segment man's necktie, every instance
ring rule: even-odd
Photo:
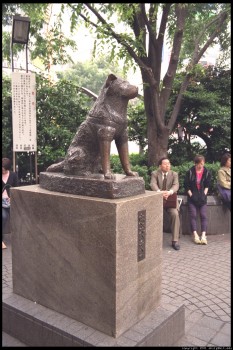
[[[163,181],[162,190],[166,190],[166,188],[167,176],[165,173],[164,176]]]

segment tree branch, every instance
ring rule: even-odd
[[[185,6],[180,6],[180,4],[176,4],[176,12],[177,20],[176,31],[174,35],[174,37],[170,60],[166,75],[164,76],[163,83],[163,88],[161,92],[161,104],[160,102],[161,115],[164,115],[168,101],[171,91],[171,89],[175,74],[178,64],[179,55],[180,53],[183,34],[185,24],[185,20],[187,15],[187,7]]]
[[[147,17],[145,9],[145,3],[140,3],[141,12],[146,26],[148,30],[150,37],[150,39],[156,51],[158,48],[156,38],[156,33],[154,33],[154,32]]]
[[[96,28],[98,28],[97,24],[96,24],[88,19],[88,18],[81,13],[79,13],[79,16],[83,18],[85,22],[86,22],[90,24]]]
[[[146,32],[144,19],[141,13],[138,14],[137,11],[133,5],[133,21],[131,27],[134,33],[136,39],[140,40],[145,52],[145,56],[141,56],[141,59],[146,66],[147,64],[146,43]],[[142,31],[144,33],[141,35]]]
[[[168,126],[170,130],[173,130],[178,114],[178,113],[180,109],[181,104],[183,95],[185,91],[186,91],[189,84],[190,78],[189,74],[188,73],[185,77],[180,89],[176,102],[170,117],[169,120]]]
[[[227,13],[228,12],[224,11],[222,12],[208,23],[204,26],[204,28],[200,33],[196,41],[198,43],[199,43],[204,35],[204,34],[209,27],[210,27],[217,22],[218,23],[218,27],[222,25],[222,24],[225,20],[227,17]]]
[[[224,22],[227,18],[227,12],[225,11],[221,13],[216,17],[216,18],[209,22],[201,32],[195,44],[195,49],[192,62],[194,64],[198,63],[198,62],[203,55],[204,53],[207,49],[210,46],[220,30],[220,29]],[[206,30],[211,26],[216,23],[217,21],[217,26],[214,31],[211,35],[210,37],[199,52],[198,51],[199,43],[201,40]]]
[[[156,86],[156,82],[153,76],[151,68],[145,65],[144,63],[137,55],[130,45],[118,34],[110,27],[103,17],[99,14],[97,10],[92,7],[89,3],[84,3],[84,4],[91,12],[92,11],[102,24],[106,25],[107,28],[106,33],[110,32],[112,36],[116,39],[118,43],[125,47],[128,52],[130,55],[144,72],[145,72],[149,83],[152,86]],[[90,23],[89,19],[88,22]],[[97,25],[94,26],[97,27]]]
[[[156,64],[159,66],[156,68],[157,72],[156,73],[158,74],[155,75],[157,80],[161,81],[161,76],[162,60],[163,46],[164,44],[165,34],[167,23],[168,15],[170,10],[171,4],[165,4],[163,7],[163,11],[161,19],[160,25],[157,42],[157,55],[156,53],[157,59]]]
[[[168,3],[164,5],[163,11],[160,26],[159,32],[158,35],[158,39],[159,45],[163,46],[164,39],[168,16],[170,11],[171,4]]]
[[[199,42],[204,34],[205,30],[215,23],[217,20],[218,24],[218,25],[210,37],[199,52],[195,50],[192,61],[192,64],[197,64],[200,59],[203,55],[204,53],[211,44],[218,33],[220,29],[220,28],[226,19],[227,18],[227,14],[226,12],[222,12],[219,16],[207,24],[204,29],[199,36]],[[191,78],[190,74],[187,74],[181,86],[173,111],[169,120],[168,127],[169,125],[170,130],[173,130],[181,104],[182,100],[182,97],[188,86]],[[198,41],[196,41],[196,45],[194,46],[198,49]]]

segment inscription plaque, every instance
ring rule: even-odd
[[[144,259],[145,257],[145,247],[146,229],[146,210],[143,210],[138,212],[138,261],[140,261]]]

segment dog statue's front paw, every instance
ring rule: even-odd
[[[115,179],[115,175],[113,173],[109,172],[105,173],[107,174],[104,174],[104,178],[107,179]]]
[[[125,174],[128,176],[130,176],[139,177],[139,176],[138,172],[129,171]]]
[[[63,170],[63,162],[58,162],[60,163],[56,163],[49,166],[46,170],[46,172],[62,172]]]

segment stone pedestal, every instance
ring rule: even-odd
[[[106,198],[110,199],[128,197],[146,193],[145,192],[145,183],[142,177],[127,176],[122,174],[114,174],[114,179],[104,179],[104,175],[99,174],[95,174],[84,177],[79,176],[75,175],[65,175],[64,173],[42,172],[40,174],[40,186],[48,190],[53,191],[93,197]]]
[[[92,327],[110,336],[117,337],[146,316],[159,305],[161,296],[162,246],[162,198],[160,194],[148,191],[144,194],[125,198],[115,199],[94,198],[51,191],[42,188],[38,185],[12,188],[11,197],[11,211],[12,257],[13,292],[33,301]]]

